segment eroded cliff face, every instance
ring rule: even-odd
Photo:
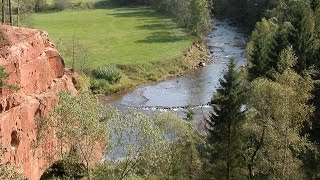
[[[4,67],[6,72],[10,74],[6,82],[11,87],[2,87],[0,90],[0,142],[6,150],[1,163],[7,163],[15,168],[29,179],[39,179],[42,174],[50,165],[53,161],[46,158],[48,154],[52,153],[56,145],[55,137],[51,137],[52,141],[49,141],[42,145],[35,146],[37,137],[36,128],[36,119],[46,116],[51,109],[56,105],[58,97],[58,93],[62,91],[69,91],[75,95],[77,92],[73,83],[73,76],[65,70],[63,60],[58,52],[49,41],[47,32],[31,29],[19,28],[6,25],[0,27],[6,40],[5,45],[0,50],[0,66]]]

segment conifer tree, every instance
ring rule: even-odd
[[[241,125],[243,122],[243,112],[241,108],[244,103],[244,96],[243,81],[240,74],[236,69],[235,61],[231,58],[228,68],[220,82],[220,86],[217,91],[212,100],[213,111],[208,122],[209,126],[209,142],[212,146],[211,159],[213,162],[214,175],[219,179],[232,179],[242,177],[239,173],[241,152]]]
[[[249,56],[248,59],[250,63],[250,66],[248,70],[249,71],[249,75],[251,79],[255,79],[257,77],[263,77],[267,75],[268,73],[272,68],[272,64],[274,64],[274,60],[272,56],[272,51],[275,39],[276,33],[277,33],[278,25],[271,20],[262,19],[262,21],[257,23],[256,27],[251,36],[251,39],[247,47]]]

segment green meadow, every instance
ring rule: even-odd
[[[71,48],[71,39],[76,38],[80,43],[88,52],[87,63],[92,68],[111,64],[124,65],[141,64],[158,61],[168,61],[180,57],[192,44],[194,37],[190,35],[176,25],[170,18],[166,17],[147,7],[139,7],[135,8],[115,8],[99,9],[77,10],[68,10],[57,12],[39,13],[33,14],[31,22],[33,27],[47,31],[51,40],[55,43],[62,42]],[[69,67],[71,64],[71,56],[69,52],[64,58]]]

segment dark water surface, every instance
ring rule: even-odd
[[[200,127],[203,126],[203,119],[208,117],[211,108],[207,105],[216,89],[222,76],[223,70],[225,70],[229,59],[234,57],[239,67],[246,65],[247,62],[245,48],[247,41],[247,33],[228,20],[215,20],[215,28],[206,38],[208,46],[212,56],[212,62],[206,66],[182,77],[172,79],[155,84],[140,87],[127,94],[116,97],[112,100],[104,101],[108,105],[116,106],[120,111],[125,111],[131,108],[137,109],[138,111],[149,114],[153,114],[159,112],[167,111],[175,113],[182,117],[185,117],[187,111],[186,106],[190,105],[195,113],[195,124]]]

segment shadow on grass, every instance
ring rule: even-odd
[[[108,9],[113,8],[130,7],[137,7],[140,5],[138,4],[125,4],[119,0],[101,0],[99,1],[98,1],[93,4],[93,8],[98,9]]]
[[[135,43],[171,43],[181,41],[185,41],[189,39],[191,38],[189,37],[187,33],[184,35],[178,35],[171,32],[173,32],[177,30],[177,26],[175,24],[155,23],[151,23],[153,24],[148,24],[137,26],[137,28],[144,30],[149,30],[154,31],[156,32],[152,32],[150,36],[146,37],[145,39],[136,41]]]
[[[113,13],[107,14],[109,15],[120,18],[132,17],[133,18],[138,18],[142,20],[149,20],[151,17],[157,20],[151,20],[149,24],[147,24],[136,26],[138,29],[154,31],[155,32],[151,32],[151,35],[141,40],[135,41],[135,43],[171,43],[181,41],[189,40],[190,37],[186,31],[186,35],[177,35],[171,32],[177,31],[178,26],[173,23],[164,23],[166,22],[161,23],[161,20],[166,20],[170,19],[170,17],[156,11],[149,7],[133,6],[130,7],[126,6],[119,6],[111,1],[106,0],[104,1],[100,1],[95,4],[95,8],[105,8],[114,9]]]
[[[130,8],[115,8],[116,13],[111,13],[107,15],[111,15],[115,17],[123,18],[127,17],[142,18],[149,18],[151,17],[157,19],[169,19],[169,18],[155,11],[150,8],[146,7],[134,7]]]
[[[171,25],[158,23],[154,23],[152,24],[147,24],[139,26],[135,26],[140,29],[151,30],[172,30],[178,27],[174,26],[176,25],[170,24]]]
[[[188,40],[188,36],[186,35],[178,35],[180,36],[174,35],[170,35],[170,32],[165,32],[166,31],[162,32],[155,32],[151,33],[151,35],[142,40],[135,41],[135,43],[171,43],[175,42]]]

